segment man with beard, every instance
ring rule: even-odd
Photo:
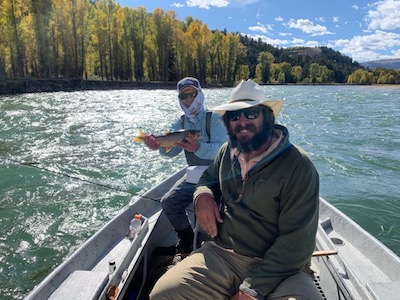
[[[318,224],[319,176],[314,166],[303,150],[289,142],[289,131],[283,126],[275,124],[275,119],[282,105],[282,101],[266,101],[264,93],[260,86],[251,80],[240,83],[233,91],[228,102],[213,109],[222,115],[229,134],[229,141],[222,146],[215,160],[202,175],[194,194],[195,211],[200,227],[213,239],[202,243],[201,247],[164,274],[156,284],[151,294],[152,299],[322,299],[311,277],[304,269],[309,264],[315,245],[315,237]]]

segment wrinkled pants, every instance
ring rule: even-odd
[[[212,242],[205,242],[202,246],[175,266],[169,269],[156,283],[150,295],[151,300],[162,300],[166,299],[181,300],[229,299],[237,292],[240,285],[243,281],[259,263],[261,259],[243,256],[222,248]],[[302,300],[321,300],[322,298],[311,277],[306,272],[302,271],[281,282],[278,286],[266,299],[271,300],[291,299]]]

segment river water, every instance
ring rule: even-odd
[[[172,159],[160,157],[156,151],[149,151],[141,144],[133,143],[132,138],[141,130],[159,134],[168,129],[171,120],[182,114],[174,90],[114,90],[106,91],[61,92],[0,96],[0,299],[21,299],[55,267],[129,202],[132,197],[149,189],[186,164],[183,155]],[[321,186],[320,195],[347,214],[400,256],[400,87],[320,86],[264,86],[269,99],[284,99],[284,105],[277,122],[288,127],[292,141],[308,152],[320,174]],[[230,88],[205,90],[207,105],[214,106],[225,102],[231,92]]]

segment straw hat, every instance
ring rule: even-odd
[[[235,88],[232,92],[229,99],[228,103],[217,106],[212,108],[211,110],[215,111],[222,115],[223,115],[228,111],[234,111],[249,108],[254,106],[261,105],[267,106],[272,109],[275,118],[278,114],[282,106],[282,100],[266,100],[264,92],[258,84],[249,78],[247,81],[242,80]]]

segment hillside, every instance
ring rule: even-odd
[[[361,65],[367,68],[373,69],[380,68],[392,69],[396,70],[400,70],[400,58],[398,59],[389,59],[375,60],[361,63]]]
[[[314,63],[325,66],[334,72],[334,82],[339,83],[346,83],[347,76],[357,69],[364,68],[357,62],[353,62],[352,58],[346,56],[339,52],[327,47],[306,47],[284,48],[278,48],[261,41],[260,39],[256,41],[246,36],[240,36],[240,40],[247,49],[247,62],[246,62],[250,69],[250,77],[254,76],[257,63],[258,54],[263,51],[267,51],[273,54],[276,63],[281,63],[286,62],[293,66],[301,66],[304,72],[308,74],[310,65]]]
[[[339,52],[327,47],[316,47],[312,48],[306,47],[298,47],[296,48],[290,48],[281,50],[288,56],[299,56],[304,58],[310,63],[316,63],[320,65],[323,65],[334,72],[335,76],[335,82],[340,83],[345,83],[347,76],[357,69],[363,67],[357,62],[353,62],[352,58],[349,57]]]

